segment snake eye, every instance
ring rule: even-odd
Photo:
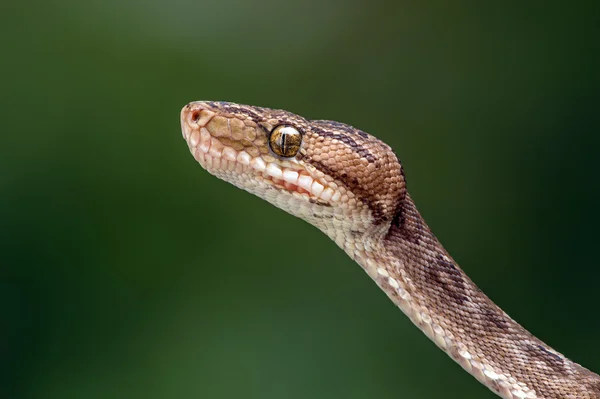
[[[302,134],[295,128],[288,125],[279,125],[273,129],[269,137],[269,145],[272,151],[277,155],[285,158],[293,157],[298,153],[302,140]]]

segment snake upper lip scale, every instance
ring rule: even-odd
[[[406,190],[406,182],[401,164],[389,146],[369,134],[339,122],[307,119],[286,111],[222,102],[191,102],[181,110],[182,133],[194,158],[210,173],[258,196],[319,228],[360,265],[397,306],[431,339],[454,360],[496,394],[506,399],[600,399],[600,376],[571,361],[535,337],[512,319],[479,290],[445,250],[429,229]]]

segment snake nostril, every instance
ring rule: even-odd
[[[193,122],[197,122],[199,120],[200,116],[200,111],[196,110],[191,113],[190,117]]]

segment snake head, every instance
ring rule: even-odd
[[[210,173],[262,198],[323,230],[335,240],[340,231],[358,233],[380,228],[383,232],[397,213],[405,194],[405,181],[399,161],[389,146],[372,136],[350,126],[332,121],[310,120],[286,111],[222,102],[192,102],[181,110],[182,133],[194,158]]]

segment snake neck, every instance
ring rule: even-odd
[[[407,193],[397,215],[385,234],[375,234],[364,238],[363,242],[370,242],[367,251],[346,250],[365,270],[396,305],[401,308],[420,329],[453,359],[490,389],[504,398],[561,398],[600,399],[600,377],[568,359],[539,340],[512,319],[486,296],[470,279],[449,255],[431,231],[417,210],[411,198]]]

